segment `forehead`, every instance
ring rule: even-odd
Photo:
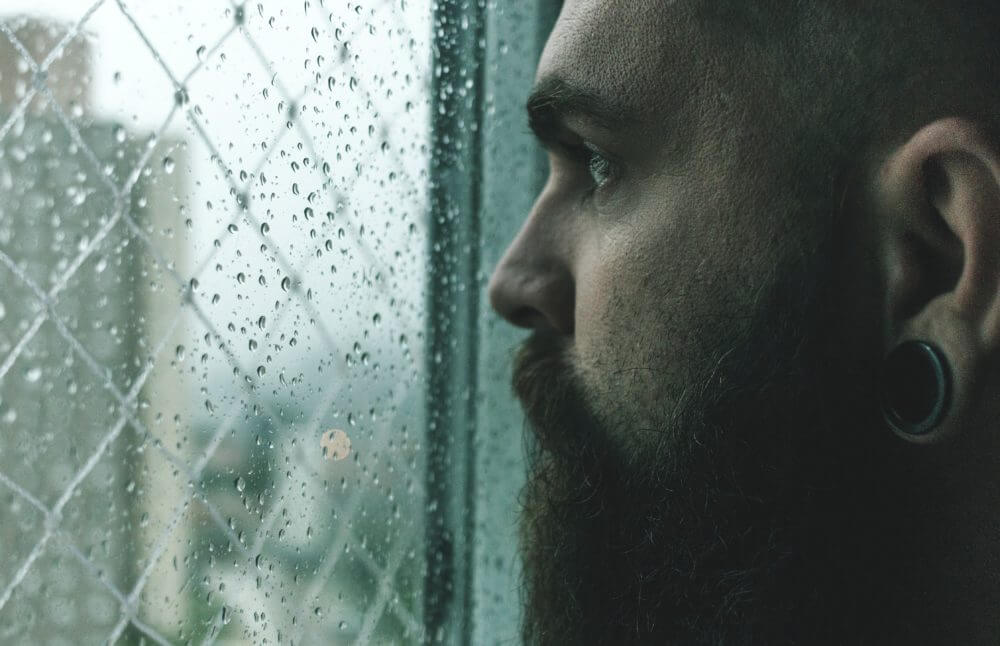
[[[611,95],[632,106],[637,113],[654,111],[663,103],[678,98],[678,94],[690,88],[695,40],[682,3],[657,0],[566,0],[558,20],[542,54],[537,75],[539,81],[558,78],[599,95]]]

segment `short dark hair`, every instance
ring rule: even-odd
[[[798,159],[787,162],[812,173],[816,181],[825,181],[865,155],[880,154],[903,143],[922,126],[943,117],[964,117],[975,121],[992,135],[1000,132],[1000,0],[840,0],[696,0],[693,15],[699,29],[718,62],[720,81],[745,98],[755,94],[759,112],[770,118],[776,142]]]
[[[936,116],[963,114],[995,127],[1000,112],[996,99],[1000,97],[1000,3],[995,0],[882,0],[878,2],[810,0],[700,0],[696,15],[711,27],[705,32],[721,38],[718,45],[729,49],[743,61],[753,57],[766,64],[769,70],[783,75],[782,94],[799,102],[798,109],[820,115],[857,121],[848,125],[854,130],[864,121],[884,128],[887,123],[913,125]]]

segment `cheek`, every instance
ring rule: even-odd
[[[606,411],[629,412],[630,423],[659,425],[686,390],[705,381],[723,353],[742,335],[753,301],[747,278],[761,268],[746,265],[763,262],[762,255],[748,253],[748,231],[737,231],[728,212],[705,200],[692,199],[688,208],[674,201],[669,209],[649,210],[615,229],[588,235],[578,258],[575,342],[580,369],[599,406]]]
[[[688,280],[694,270],[685,254],[668,252],[679,243],[663,226],[596,236],[582,250],[578,264],[575,338],[577,358],[584,380],[602,410],[625,416],[630,423],[645,424],[654,423],[648,416],[667,399],[672,400],[691,372],[693,358],[686,353],[696,326],[690,318],[696,315],[687,299],[690,295]]]

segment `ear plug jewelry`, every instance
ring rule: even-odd
[[[884,361],[881,385],[881,408],[886,422],[899,433],[917,436],[927,434],[937,427],[947,414],[951,402],[952,390],[951,372],[946,358],[940,350],[925,341],[906,341],[891,351]]]

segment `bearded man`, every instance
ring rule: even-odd
[[[1000,4],[994,1],[886,0],[877,3],[773,0],[567,0],[543,53],[528,108],[529,122],[550,157],[550,178],[491,280],[490,299],[501,316],[533,331],[515,362],[514,385],[529,420],[529,480],[523,495],[524,637],[528,644],[1000,644],[1000,45]]]

